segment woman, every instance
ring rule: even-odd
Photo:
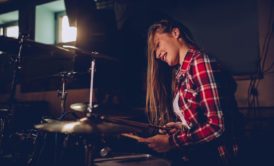
[[[229,142],[230,138],[232,125],[230,115],[236,110],[236,104],[233,93],[236,89],[228,89],[229,85],[235,85],[232,81],[228,83],[228,80],[217,62],[199,49],[192,39],[191,35],[187,28],[178,22],[170,19],[166,20],[162,20],[154,24],[149,28],[148,37],[148,58],[147,81],[147,91],[146,106],[150,121],[155,125],[161,126],[165,124],[168,134],[158,134],[138,141],[146,143],[149,147],[158,152],[167,152],[176,149],[184,150],[188,153],[181,156],[183,160],[188,161],[193,165],[206,164],[220,165],[226,163],[227,165],[227,147],[225,143]],[[175,120],[172,116],[175,115]],[[236,145],[233,150],[236,150]]]

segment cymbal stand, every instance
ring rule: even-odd
[[[62,82],[61,88],[62,89],[57,91],[58,96],[60,99],[60,104],[61,112],[62,112],[58,120],[63,120],[69,112],[66,111],[66,103],[68,91],[67,93],[66,88],[66,84],[68,80],[68,79],[73,78],[73,76],[77,73],[72,71],[71,72],[63,71],[58,74],[61,79],[61,84]],[[60,157],[59,155],[60,147],[58,146],[59,144],[59,136],[57,132],[55,135],[54,153],[54,163],[53,165],[57,166],[57,162],[59,157]],[[76,117],[78,117],[73,113],[71,114]],[[66,136],[69,137],[69,136],[70,135]]]
[[[66,113],[66,101],[67,97],[66,84],[69,78],[72,78],[73,76],[76,72],[69,72],[63,71],[65,72],[60,72],[59,75],[61,77],[62,87],[61,85],[61,90],[59,90],[57,91],[58,95],[59,98],[60,96],[60,106],[62,114],[63,115],[59,118],[63,118],[63,117]]]
[[[93,87],[94,81],[95,65],[95,58],[93,58],[91,62],[90,71],[90,88],[89,101],[89,105],[87,111],[88,109],[88,113],[92,113],[93,109],[92,111],[93,107],[92,105],[93,99]]]
[[[87,117],[90,118],[92,117],[93,107],[92,103],[93,101],[93,86],[94,82],[95,64],[95,58],[93,58],[90,65],[90,89],[89,100],[89,104],[87,109],[88,113],[87,112]],[[84,166],[93,166],[94,164],[94,148],[93,144],[89,141],[88,140],[90,139],[85,139],[84,142],[84,149],[85,157]]]
[[[12,59],[13,65],[14,63],[13,72],[11,86],[11,91],[10,96],[8,101],[9,107],[10,110],[13,105],[15,101],[16,87],[18,83],[18,75],[21,70],[22,70],[21,61],[22,63],[22,55],[21,57],[24,41],[28,36],[29,35],[20,35],[19,42],[19,49],[18,53],[16,57]]]
[[[95,151],[93,144],[91,143],[89,142],[91,141],[85,140],[84,141],[84,166],[94,166],[94,149]],[[91,139],[90,137],[89,139]]]
[[[15,103],[16,87],[19,81],[18,76],[18,75],[22,68],[21,63],[21,56],[24,42],[25,38],[29,35],[20,35],[19,42],[19,48],[17,56],[11,58],[11,61],[13,65],[13,70],[11,84],[11,89],[10,95],[7,102],[7,108],[1,108],[0,111],[0,123],[1,121],[0,128],[0,146],[1,154],[3,149],[2,147],[5,143],[6,139],[7,139],[9,134],[13,131],[10,130],[12,129],[9,125],[10,121],[12,118],[14,112],[13,111]],[[6,115],[2,115],[3,112]]]

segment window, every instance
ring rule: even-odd
[[[69,25],[69,21],[67,16],[63,14],[62,15],[58,14],[57,15],[57,43],[65,43],[72,42],[76,41],[77,34],[77,30],[76,27],[72,27]]]
[[[3,13],[5,14],[0,14],[0,35],[4,35],[9,37],[18,38],[19,34],[18,19],[18,11],[12,11],[14,12]]]
[[[1,24],[0,27],[1,27],[0,30],[0,34],[5,36],[14,38],[18,38],[19,34],[19,30],[18,23],[16,22],[12,22],[14,23],[9,23]]]
[[[18,25],[14,25],[16,26],[10,26],[6,27],[6,34],[5,35],[9,37],[18,38],[19,34],[19,29]]]
[[[4,35],[3,32],[3,28],[1,26],[0,31],[0,35]]]
[[[36,6],[36,10],[35,31],[35,41],[48,44],[59,44],[71,42],[69,43],[72,44],[76,39],[77,31],[75,27],[70,27],[69,24],[68,17],[66,16],[65,9],[64,0],[57,0],[59,1],[55,1],[38,5]]]

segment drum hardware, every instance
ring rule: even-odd
[[[86,112],[88,107],[88,104],[84,103],[73,103],[75,104],[71,104],[70,107],[72,110],[80,112]]]
[[[90,117],[86,117],[81,119],[77,121],[66,121],[50,120],[46,123],[37,125],[35,125],[35,128],[41,131],[44,131],[52,133],[61,133],[68,134],[63,143],[64,147],[68,145],[68,140],[73,133],[73,135],[77,134],[82,136],[82,143],[84,150],[84,156],[85,166],[90,166],[94,165],[95,151],[97,144],[97,140],[101,140],[101,138],[108,135],[112,135],[121,133],[126,132],[141,132],[141,130],[126,126],[107,122],[102,121],[98,116],[94,116]],[[100,155],[107,156],[110,152],[109,148],[105,147],[100,150]],[[57,152],[58,148],[54,150],[55,155],[58,155]],[[57,157],[55,156],[55,163],[57,163]]]
[[[87,140],[87,142],[84,146],[85,154],[85,158],[84,165],[87,166],[93,166],[94,164],[94,149],[93,145],[89,142]]]
[[[61,79],[62,84],[61,86],[61,90],[57,90],[58,97],[60,97],[60,105],[61,111],[64,115],[66,112],[66,101],[67,97],[66,84],[69,78],[73,78],[73,76],[77,73],[72,71],[70,72],[63,71],[58,74]]]
[[[124,132],[141,132],[141,130],[136,128],[109,122],[102,121],[99,119],[91,119],[86,117],[76,121],[58,121],[58,120],[42,124],[35,125],[35,128],[42,131],[51,132],[55,133],[55,132],[59,133],[70,134],[101,134],[105,135],[118,134]]]
[[[65,48],[47,44],[37,42],[27,38],[25,38],[29,35],[21,35],[21,37],[18,39],[13,38],[4,36],[0,36],[0,50],[5,52],[12,53],[19,53],[16,51],[18,50],[13,48],[18,48],[21,46],[26,46],[35,49],[45,50],[50,52],[59,54],[71,56],[75,56],[75,53],[71,52],[70,50],[66,49]],[[22,36],[23,36],[24,36],[23,43],[22,40]]]
[[[86,103],[73,103],[75,104],[71,104],[70,107],[72,110],[79,112],[87,112],[88,106],[88,104]],[[92,104],[93,108],[93,109],[97,110],[95,109],[99,108],[99,104],[95,103]]]
[[[106,157],[110,155],[111,149],[110,147],[103,147],[102,149],[101,147],[100,154],[101,157]]]
[[[140,159],[147,159],[152,158],[152,155],[148,154],[133,154],[129,155],[126,155],[113,157],[105,158],[98,158],[94,160],[95,163],[100,162],[108,161],[121,160],[128,160],[135,159],[133,160]]]
[[[105,55],[96,51],[87,51],[79,48],[75,46],[67,45],[63,45],[62,47],[66,49],[73,50],[77,55],[82,56],[89,56],[94,59],[102,59],[115,62],[119,62],[119,60],[115,58]]]
[[[18,76],[20,73],[22,69],[22,63],[21,65],[22,59],[22,51],[23,45],[25,41],[28,36],[26,35],[20,35],[20,36],[19,40],[16,40],[16,44],[20,45],[19,46],[19,49],[16,55],[16,56],[11,58],[11,61],[13,65],[12,77],[11,84],[11,88],[9,96],[8,101],[7,100],[8,105],[7,109],[1,109],[1,114],[7,114],[4,116],[0,116],[0,140],[0,145],[2,151],[2,147],[5,142],[5,139],[8,139],[9,135],[10,137],[11,132],[9,128],[8,124],[10,121],[13,115],[13,111],[16,100],[15,98],[16,94],[16,89],[18,82],[19,84]],[[0,41],[2,40],[3,36],[0,36]],[[16,49],[15,49],[16,51],[18,50]]]
[[[65,108],[67,92],[65,91],[66,87],[66,78],[70,75],[74,75],[75,73],[72,74],[63,72],[60,75],[62,79],[62,90],[58,93],[61,99],[61,107],[63,114],[58,120],[50,120],[46,123],[35,125],[35,128],[39,130],[48,132],[52,132],[56,133],[55,138],[57,140],[57,133],[72,134],[84,134],[83,141],[85,157],[85,166],[89,166],[93,165],[94,153],[94,142],[87,138],[90,136],[97,137],[98,134],[106,134],[110,133],[110,134],[118,132],[118,130],[128,131],[130,129],[125,129],[113,124],[108,123],[104,123],[94,124],[96,120],[91,120],[91,116],[88,116],[93,112],[96,107],[93,103],[93,88],[95,68],[95,59],[93,56],[94,53],[91,53],[92,60],[90,64],[90,89],[89,102],[88,106],[84,108],[79,109],[87,111],[87,117],[81,119],[77,121],[61,121],[66,114]],[[55,155],[53,160],[56,165],[58,156],[57,151],[58,150],[56,141],[54,151]],[[67,139],[70,137],[68,135]],[[64,145],[66,144],[66,139]],[[39,154],[38,157],[39,159]]]
[[[46,140],[48,135],[45,133],[39,132],[38,130],[37,136],[34,143],[34,149],[32,154],[30,158],[27,163],[28,165],[29,166],[36,166],[36,163],[40,160],[41,154],[44,149],[46,145]]]
[[[89,68],[90,74],[90,91],[89,100],[89,104],[87,108],[87,112],[90,113],[94,112],[93,111],[93,108],[95,108],[95,106],[93,106],[93,86],[94,82],[95,66],[95,60],[98,59],[102,59],[117,62],[119,61],[116,58],[110,57],[106,55],[100,53],[96,51],[86,51],[77,47],[68,45],[63,45],[62,47],[72,50],[78,55],[88,56],[91,57],[90,70]]]
[[[96,126],[87,118],[83,118],[78,121],[74,122],[59,121],[46,123],[44,124],[36,125],[35,128],[42,130],[51,132],[55,132],[69,134],[75,133],[88,134],[96,133],[97,132],[93,132],[99,128],[100,128],[100,125]],[[85,166],[90,166],[94,165],[93,158],[94,160],[94,147],[92,143],[86,138],[84,138],[84,144],[85,162]],[[95,63],[95,59],[93,58],[90,65],[90,87],[89,104],[87,108],[87,114],[91,114],[93,111],[93,85],[94,81]],[[59,119],[64,119],[62,118],[66,115],[65,108],[66,96],[67,94],[65,90],[65,86],[67,73],[62,73],[61,78],[62,76],[62,90],[60,94],[62,111],[63,113]],[[58,163],[57,162],[57,147],[57,142],[55,142],[55,149],[54,164]],[[57,139],[58,135],[56,133],[56,141]]]
[[[91,166],[95,163],[101,160],[94,158],[96,148],[97,144],[93,141],[102,139],[102,137],[111,136],[116,134],[127,133],[141,133],[145,129],[149,128],[158,129],[167,129],[159,126],[154,126],[150,124],[128,120],[113,117],[105,116],[93,113],[90,113],[89,116],[80,119],[76,121],[68,121],[50,120],[46,123],[37,125],[35,125],[35,128],[41,131],[44,131],[52,133],[59,133],[78,135],[82,136],[82,143],[84,150],[85,157],[84,162],[85,160],[85,166]],[[112,150],[107,146],[102,148],[98,151],[102,157],[108,156]],[[110,158],[107,160],[117,160],[138,159],[138,156],[131,157],[127,155],[126,157]],[[67,140],[65,140],[64,145],[67,145]],[[103,159],[100,161],[108,161]],[[67,139],[69,139],[69,135],[68,135]]]
[[[95,65],[95,59],[93,58],[90,65],[90,89],[89,100],[89,104],[87,109],[89,113],[92,113],[93,108],[92,103],[93,105],[93,87],[94,81]]]
[[[80,118],[73,112],[70,112],[66,111],[66,102],[67,96],[66,85],[69,79],[73,78],[76,73],[77,72],[69,71],[71,72],[63,71],[56,74],[51,75],[50,77],[57,77],[61,79],[61,89],[57,90],[57,95],[60,99],[60,103],[61,115],[57,118],[58,120],[47,118],[42,118],[42,123],[53,123],[60,122],[60,120],[63,120],[68,114],[72,114],[76,119]],[[58,133],[55,133],[54,152],[54,165],[56,165],[57,160],[57,156],[55,155],[59,154],[57,152],[59,149],[58,144],[58,140],[59,138]],[[29,162],[32,163],[34,158],[38,155],[36,153],[30,160]],[[46,135],[43,140],[41,141],[45,141],[46,137]],[[39,159],[39,154],[38,157]]]
[[[14,73],[12,82],[12,86],[11,94],[9,100],[9,107],[12,107],[14,100],[16,90],[16,86],[18,82],[18,74],[22,68],[21,63],[23,45],[34,48],[43,49],[51,52],[52,53],[58,53],[67,55],[72,56],[76,56],[75,52],[64,48],[50,45],[40,43],[27,39],[22,36],[19,40],[3,36],[0,36],[0,42],[1,44],[0,49],[6,52],[14,53],[15,48],[19,48],[18,55],[14,59]],[[118,125],[110,123],[101,123],[100,125],[93,127],[92,123],[84,121],[86,119],[81,119],[77,122],[73,123],[64,121],[52,120],[48,120],[44,127],[40,129],[43,131],[51,131],[59,133],[85,134],[102,133],[106,134],[109,133],[111,134],[123,131],[132,131],[126,127],[124,128]],[[96,107],[96,105],[92,105],[93,103],[93,89],[95,66],[95,59],[99,58],[107,60],[117,61],[115,59],[99,53],[95,51],[91,52],[81,51],[79,48],[76,52],[80,55],[90,56],[92,59],[90,66],[90,73],[91,77],[90,84],[90,91],[89,104],[87,108],[88,114],[92,113]],[[62,72],[58,75],[62,80],[62,88],[58,91],[58,95],[61,101],[61,110],[63,114],[59,119],[63,119],[67,112],[65,107],[67,94],[66,89],[66,85],[67,79],[75,75],[75,72]],[[93,147],[91,146],[93,142],[91,143],[87,141],[85,144],[86,160],[86,165],[92,165],[93,161]],[[14,46],[13,49],[6,48],[4,47],[8,45]],[[44,141],[44,135],[43,137],[41,141]],[[20,134],[17,136],[25,136]],[[96,131],[99,130],[100,132]]]
[[[7,109],[0,109],[0,154],[4,153],[3,152],[3,147],[2,147],[3,145],[6,127],[6,126],[8,123],[9,110]]]
[[[70,109],[74,110],[74,111],[87,113],[89,104],[85,103],[74,103],[70,105]],[[93,111],[96,110],[98,110],[99,106],[99,104],[94,102],[93,101],[92,107]]]
[[[124,119],[118,117],[106,116],[98,114],[93,113],[88,116],[80,119],[76,121],[67,121],[53,120],[49,120],[49,122],[41,124],[35,125],[35,128],[42,131],[50,132],[54,132],[68,134],[98,134],[96,133],[108,135],[109,134],[116,134],[128,132],[141,132],[145,129],[170,130],[171,128],[159,126],[155,126],[150,124]]]
[[[88,56],[94,59],[99,59],[116,62],[119,62],[119,60],[115,58],[109,56],[98,52],[96,51],[87,51],[74,46],[66,45],[61,46],[63,47],[37,42],[27,38],[29,36],[27,35],[20,35],[22,36],[18,39],[13,38],[4,36],[0,36],[0,50],[8,53],[12,53],[16,54],[18,53],[17,49],[13,49],[15,48],[19,48],[21,46],[26,46],[35,49],[39,48],[37,49],[48,51],[55,54],[60,54],[72,57],[79,56]],[[22,37],[24,38],[22,41]]]
[[[28,36],[29,35],[20,35],[20,37],[18,41],[19,45],[19,49],[16,57],[13,57],[12,62],[14,66],[13,67],[13,71],[11,85],[11,91],[10,96],[8,102],[9,106],[9,110],[11,109],[14,104],[15,100],[16,87],[19,81],[18,78],[19,71],[20,73],[22,69],[22,63],[21,65],[22,59],[22,51],[23,45],[25,41]]]

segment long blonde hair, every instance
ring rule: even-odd
[[[150,122],[155,125],[162,125],[166,123],[171,120],[173,116],[172,105],[172,101],[175,84],[174,74],[173,69],[163,62],[156,59],[155,54],[155,50],[154,37],[156,33],[170,33],[175,28],[179,28],[181,36],[180,37],[189,45],[196,47],[196,44],[193,42],[191,33],[185,26],[178,22],[174,20],[168,19],[170,20],[162,20],[150,26],[148,31],[147,42],[147,56],[148,60],[147,71],[147,81],[146,104],[146,109]]]

